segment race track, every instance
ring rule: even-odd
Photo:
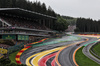
[[[56,39],[52,39],[45,42],[45,41],[41,44],[31,48],[31,49],[28,50],[23,53],[20,58],[21,62],[22,63],[27,65],[28,66],[61,66],[59,65],[64,66],[74,66],[76,65],[74,61],[73,60],[73,55],[75,50],[81,46],[91,43],[92,41],[96,41],[98,39],[96,38],[89,38],[81,36],[81,39],[79,38],[80,36],[73,36],[75,37],[71,36],[64,36],[64,37]],[[80,44],[79,46],[75,44]],[[89,39],[88,41],[86,40]]]

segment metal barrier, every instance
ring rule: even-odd
[[[93,45],[90,49],[90,51],[93,55],[99,59],[100,59],[100,55],[99,57],[98,55],[94,50],[94,48],[93,50],[94,46],[98,44],[99,43],[100,43],[100,42],[98,42],[97,43]]]

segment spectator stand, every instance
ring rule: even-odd
[[[46,30],[50,29],[53,25],[53,24],[56,20],[56,18],[51,16],[46,15],[35,12],[30,11],[19,8],[0,8],[0,17],[2,20],[2,24],[4,20],[6,22],[11,25],[7,25],[9,26],[12,25],[10,26],[17,27],[21,27],[34,29],[38,29],[42,30],[40,29]]]
[[[9,45],[4,44],[0,44],[0,48],[6,49],[10,47]]]

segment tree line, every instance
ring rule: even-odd
[[[25,9],[36,12],[48,15],[55,17],[56,17],[56,13],[54,11],[49,5],[48,9],[45,4],[46,3],[41,3],[40,1],[36,1],[32,2],[28,0],[0,0],[0,8],[21,8]]]
[[[65,20],[66,18],[66,20],[69,24],[70,25],[72,26],[76,25],[77,18],[72,17],[68,16],[62,16]]]
[[[100,19],[99,21],[93,20],[89,18],[88,19],[84,18],[78,18],[76,23],[76,27],[75,32],[100,32]]]
[[[57,20],[54,25],[53,29],[59,31],[65,31],[67,29],[69,24],[66,19],[65,20],[62,16],[58,15],[57,16]]]

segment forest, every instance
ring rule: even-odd
[[[54,11],[50,6],[47,8],[45,3],[41,3],[40,1],[36,1],[32,2],[28,0],[0,0],[0,8],[20,8],[32,11],[44,14],[49,15],[55,17],[56,17],[56,13]]]
[[[89,18],[88,19],[84,18],[78,18],[76,23],[76,27],[75,32],[100,32],[100,20],[96,21],[97,20],[93,20]]]

